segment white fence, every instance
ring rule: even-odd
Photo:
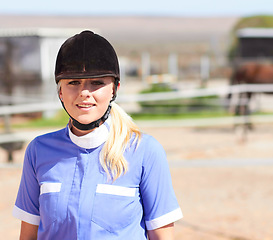
[[[247,92],[259,93],[262,92],[273,93],[273,84],[256,85],[251,85],[227,86],[202,89],[191,89],[179,91],[159,93],[139,94],[128,95],[124,94],[120,94],[117,99],[117,103],[134,103],[146,101],[170,100],[179,99],[184,99],[196,97],[212,96],[216,95],[225,98],[229,93],[236,94]],[[53,102],[40,102],[23,104],[0,106],[0,117],[4,117],[4,124],[5,130],[0,136],[0,144],[8,152],[8,161],[12,163],[12,154],[15,149],[16,151],[16,145],[24,143],[45,132],[42,131],[22,132],[12,132],[10,128],[10,115],[16,114],[52,111],[61,109],[62,107],[59,101]],[[245,125],[246,123],[250,122],[250,118],[246,116],[241,116],[237,117],[214,118],[198,119],[175,120],[146,122],[141,124],[151,127],[166,126],[176,127],[179,126],[187,127],[204,126],[213,126],[226,125],[241,124]],[[251,122],[253,123],[273,122],[273,116],[251,116]]]
[[[259,93],[263,92],[266,93],[273,93],[273,84],[241,84],[243,85],[238,85],[218,87],[201,89],[190,89],[179,91],[153,93],[139,94],[132,94],[128,95],[126,94],[118,95],[117,103],[128,103],[154,101],[163,100],[184,99],[196,97],[215,96],[215,95],[224,97],[228,95],[229,93],[233,94],[237,94],[246,92]],[[42,102],[23,104],[12,105],[0,106],[0,116],[16,114],[25,113],[40,112],[61,109],[61,105],[58,100],[53,102]]]
[[[201,89],[191,89],[180,91],[168,92],[160,93],[138,94],[127,95],[125,94],[118,96],[117,101],[119,103],[133,103],[147,101],[167,100],[178,99],[184,99],[196,97],[217,95],[224,97],[228,95],[229,93],[234,94],[238,94],[244,92],[251,92],[255,93],[264,92],[273,93],[273,84],[261,84],[257,85],[252,83],[251,85],[227,86],[211,88]],[[0,106],[0,117],[6,117],[6,125],[8,120],[7,117],[16,114],[39,112],[50,111],[61,109],[62,107],[59,101],[54,102],[42,102],[23,104],[12,105],[4,106]],[[180,127],[184,122],[184,126],[203,125],[201,126],[209,125],[213,125],[239,123],[244,123],[249,120],[243,117],[232,117],[226,118],[217,119],[217,121],[213,121],[213,119],[194,120],[185,120],[173,121],[179,123]],[[10,142],[14,142],[20,140],[30,140],[30,134],[22,133],[9,133],[7,130],[6,133],[0,134],[0,143]],[[251,118],[251,120],[262,122],[267,121],[272,121],[272,117],[268,116],[262,119],[261,117],[257,118]],[[158,121],[158,125],[163,122]],[[154,121],[153,124],[155,126],[157,125]],[[165,120],[163,124],[167,124]]]

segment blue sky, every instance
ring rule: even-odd
[[[31,14],[38,15],[42,14],[65,15],[156,15],[179,16],[243,16],[261,14],[266,14],[273,15],[273,4],[272,0],[229,0],[225,1],[217,0],[138,0],[86,0],[22,0],[5,0],[1,2],[0,9],[0,14]]]

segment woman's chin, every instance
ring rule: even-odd
[[[76,119],[79,123],[84,124],[89,124],[94,121],[96,121],[96,119],[84,118],[78,118]]]

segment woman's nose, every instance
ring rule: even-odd
[[[87,89],[82,89],[80,93],[80,96],[83,98],[90,98],[91,94],[91,92]]]

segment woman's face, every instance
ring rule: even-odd
[[[79,122],[83,124],[88,124],[101,118],[106,111],[113,96],[114,92],[114,77],[102,77],[104,78],[80,79],[65,79],[61,80],[60,84],[60,89],[59,94],[60,98],[64,105],[68,113],[75,119]]]

